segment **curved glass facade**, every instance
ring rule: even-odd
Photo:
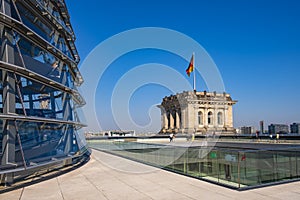
[[[75,36],[70,24],[69,15],[64,0],[25,0],[21,1],[3,0],[0,6],[0,111],[0,149],[1,163],[0,168],[1,184],[10,184],[20,177],[53,165],[68,165],[78,161],[80,157],[86,154],[86,143],[81,129],[84,125],[80,123],[76,110],[86,103],[77,90],[82,83],[83,79],[78,69],[77,65],[80,60],[74,43]]]

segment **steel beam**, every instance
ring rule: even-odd
[[[2,147],[2,151],[1,166],[13,166],[15,163],[15,154],[16,132],[16,128],[13,120],[5,119],[3,121],[3,132]],[[2,72],[3,90],[2,98],[3,102],[3,114],[15,114],[16,108],[16,85],[14,73],[3,70]],[[1,60],[8,63],[14,63],[14,53],[13,42],[12,44],[13,39],[12,30],[7,28],[3,28],[2,35],[2,45],[1,45],[4,49]],[[1,12],[11,17],[11,0],[3,0],[2,3]],[[1,175],[1,183],[8,184],[13,184],[14,174],[12,173],[9,173]]]

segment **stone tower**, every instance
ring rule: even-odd
[[[181,133],[186,134],[190,133],[203,134],[234,134],[235,130],[233,126],[233,120],[232,107],[237,101],[231,99],[230,94],[225,93],[208,92],[184,91],[184,92],[173,95],[163,98],[162,103],[158,106],[161,110],[161,117],[162,127],[160,133]]]

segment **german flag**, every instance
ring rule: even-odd
[[[186,70],[187,75],[190,77],[191,72],[195,71],[194,70],[194,55],[192,55],[188,68]]]
[[[241,161],[245,161],[246,159],[246,155],[245,154],[241,157]]]

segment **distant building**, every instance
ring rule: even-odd
[[[128,136],[136,136],[136,134],[134,130],[105,130],[107,131],[91,132],[86,132],[85,134],[86,138],[104,136],[111,137]]]
[[[241,128],[236,128],[235,130],[236,134],[241,134]]]
[[[163,98],[162,103],[158,106],[161,110],[162,130],[159,132],[164,134],[171,133],[191,133],[204,134],[208,133],[217,134],[235,134],[235,130],[233,126],[232,106],[238,101],[232,100],[230,94],[225,93],[207,92],[185,91],[182,93],[178,93],[178,94]]]
[[[134,130],[113,130],[111,131],[107,131],[105,134],[105,136],[134,136],[136,135]]]
[[[269,134],[285,133],[288,133],[289,132],[289,128],[288,125],[284,124],[271,124],[268,126]]]
[[[240,128],[241,132],[241,134],[251,134],[255,132],[255,131],[254,127],[250,126],[244,126]]]
[[[260,133],[263,134],[264,132],[264,121],[260,121]]]
[[[291,133],[300,133],[300,123],[294,123],[290,125],[290,129]]]

